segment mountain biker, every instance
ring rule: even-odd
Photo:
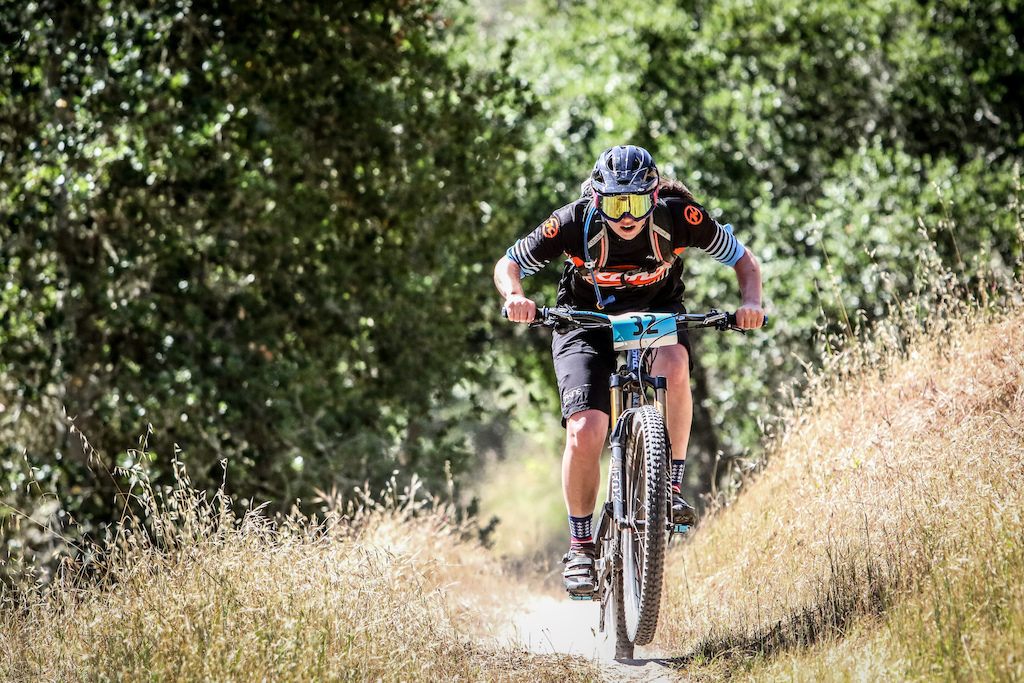
[[[564,253],[566,257],[555,306],[578,310],[600,310],[609,314],[638,311],[683,312],[682,251],[695,246],[736,271],[742,303],[736,312],[737,326],[748,330],[763,325],[762,286],[759,263],[726,227],[716,222],[681,183],[662,178],[650,154],[640,146],[622,145],[601,152],[579,199],[554,211],[541,225],[511,246],[495,265],[494,280],[510,321],[529,322],[534,319],[537,304],[523,293],[522,280]],[[616,357],[608,330],[554,331],[551,346],[567,437],[562,462],[562,486],[570,524],[570,549],[563,559],[565,588],[576,595],[596,591],[595,554],[592,521],[600,483],[600,456],[610,423],[609,377],[615,370]],[[686,331],[679,329],[679,344],[653,349],[650,373],[668,378],[667,425],[672,446],[672,523],[692,526],[696,518],[694,508],[683,499],[680,491],[692,418],[692,401],[689,382],[691,347]]]

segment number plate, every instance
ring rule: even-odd
[[[613,345],[616,350],[647,348],[671,345],[678,343],[676,322],[672,313],[628,313],[620,315],[610,315],[609,319],[612,325]]]

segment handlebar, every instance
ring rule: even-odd
[[[582,328],[608,328],[612,326],[609,315],[597,312],[569,310],[544,307],[538,309],[534,320],[528,324],[532,327],[555,327],[566,330]],[[735,313],[722,312],[713,309],[709,312],[700,314],[684,313],[673,314],[677,324],[682,324],[686,329],[703,328],[714,328],[720,330],[732,330],[746,332],[737,326]],[[507,312],[503,307],[502,312],[503,317],[507,317]],[[762,327],[769,323],[766,315]]]

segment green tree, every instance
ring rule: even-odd
[[[982,266],[1013,264],[1020,216],[1011,209],[1024,131],[1020,94],[1024,70],[1018,53],[1022,24],[1018,2],[996,4],[879,1],[853,5],[826,0],[809,4],[777,0],[761,3],[696,3],[689,8],[691,21],[648,36],[653,56],[646,72],[645,125],[658,152],[688,170],[683,179],[711,194],[764,261],[767,302],[779,322],[770,331],[771,339],[748,352],[720,339],[708,339],[710,399],[720,425],[740,424],[730,450],[737,453],[755,435],[754,406],[769,406],[761,381],[776,384],[799,372],[799,362],[815,358],[811,331],[838,332],[876,319],[885,312],[885,302],[914,290],[916,269],[923,241],[934,242],[947,264],[960,264],[969,279]],[[702,278],[722,279],[721,275],[697,263]],[[923,220],[927,236],[918,235]]]
[[[1023,20],[1019,2],[977,3],[880,0],[853,5],[830,0],[809,3],[792,0],[657,3],[535,0],[529,3],[493,3],[486,9],[486,26],[496,38],[515,37],[512,68],[536,88],[544,106],[533,122],[535,153],[530,156],[540,176],[568,202],[574,188],[567,180],[581,176],[602,147],[627,139],[650,148],[665,173],[680,178],[762,260],[771,328],[743,339],[705,334],[697,338],[695,390],[698,406],[691,455],[703,459],[698,489],[711,490],[713,473],[727,473],[731,464],[715,462],[719,448],[727,460],[757,447],[761,431],[757,418],[772,415],[773,388],[800,376],[804,362],[815,362],[833,334],[869,324],[885,312],[887,302],[913,291],[920,251],[929,242],[971,282],[979,267],[1011,268],[1019,257],[1019,205],[1013,204],[1024,133],[1020,48]],[[690,307],[727,306],[736,299],[733,274],[706,259],[688,259]],[[549,190],[536,192],[538,221],[557,200]]]
[[[500,74],[452,65],[442,45],[447,22],[430,3],[338,2],[317,5],[261,2],[147,5],[114,0],[100,3],[4,3],[2,80],[14,87],[0,96],[0,245],[4,284],[0,301],[0,461],[16,503],[27,478],[23,453],[43,488],[60,489],[62,502],[81,522],[101,522],[115,515],[113,481],[89,466],[89,454],[69,428],[72,421],[107,459],[130,469],[138,460],[124,451],[152,426],[153,475],[167,477],[173,443],[183,448],[198,486],[219,483],[225,459],[230,489],[242,503],[270,500],[283,507],[320,489],[382,483],[398,467],[439,479],[467,468],[470,452],[458,425],[475,408],[486,338],[491,237],[506,230],[481,199],[512,186],[512,158],[531,100],[517,83]]]

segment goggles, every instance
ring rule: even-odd
[[[655,200],[652,192],[643,194],[597,195],[597,208],[605,217],[611,220],[618,220],[627,215],[636,220],[642,219],[653,209]]]

